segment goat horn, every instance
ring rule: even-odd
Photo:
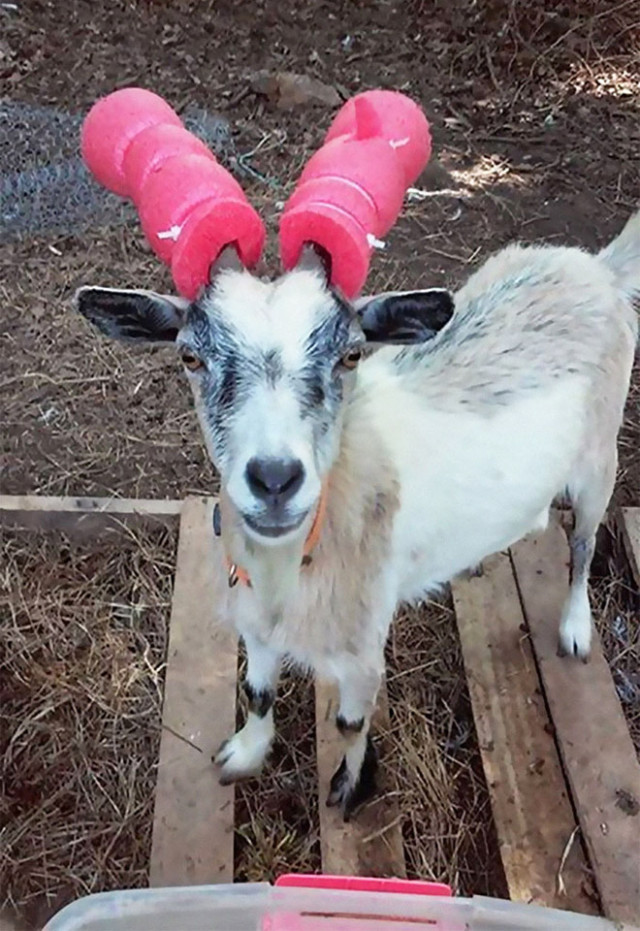
[[[394,224],[401,210],[406,189],[413,184],[426,165],[431,153],[431,139],[428,121],[420,107],[404,94],[386,90],[371,90],[358,95],[346,102],[334,118],[322,146],[309,160],[293,193],[286,204],[280,221],[280,247],[284,269],[291,269],[297,264],[305,242],[315,242],[331,256],[331,281],[350,299],[359,294],[366,280],[372,249],[384,245],[380,240]]]
[[[244,266],[251,267],[258,263],[265,241],[264,224],[231,174],[219,164],[207,146],[185,128],[175,111],[158,95],[142,88],[126,88],[114,92],[97,101],[90,110],[82,126],[81,147],[84,161],[96,179],[107,188],[134,201],[146,237],[154,252],[170,266],[177,290],[191,301],[209,278],[209,269],[221,251],[232,243],[235,247]]]

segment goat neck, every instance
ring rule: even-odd
[[[222,490],[220,494],[221,538],[226,556],[230,564],[241,567],[251,581],[251,585],[260,601],[269,606],[273,612],[278,613],[295,590],[305,551],[305,544],[315,520],[315,515],[311,514],[305,521],[300,532],[293,537],[275,545],[271,543],[262,544],[247,534],[241,517],[227,494]]]

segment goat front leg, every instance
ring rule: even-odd
[[[345,754],[339,768],[332,777],[327,806],[339,805],[345,821],[349,821],[354,811],[375,793],[376,784],[377,754],[370,733],[370,724],[382,676],[382,664],[379,669],[362,670],[351,655],[345,663],[344,673],[339,677],[340,701],[336,722],[336,726],[345,741]]]
[[[222,744],[214,758],[215,764],[220,767],[220,783],[226,784],[258,774],[261,770],[272,743],[275,732],[273,710],[282,656],[257,639],[250,636],[243,637],[247,655],[247,669],[244,681],[244,689],[249,705],[247,719],[241,730]]]

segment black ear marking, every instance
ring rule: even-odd
[[[363,331],[368,341],[409,344],[425,342],[433,338],[450,320],[454,311],[454,302],[453,295],[445,289],[430,289],[421,291],[393,292],[358,300],[357,309]]]
[[[104,335],[113,339],[129,342],[150,342],[172,343],[176,340],[188,302],[181,298],[166,296],[143,290],[125,290],[91,287],[82,287],[75,293],[74,308]]]

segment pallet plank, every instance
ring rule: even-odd
[[[386,684],[382,685],[372,723],[372,732],[381,741],[378,745],[383,761],[379,771],[379,792],[375,799],[360,810],[348,824],[344,823],[338,809],[325,806],[331,779],[340,762],[344,751],[344,742],[335,725],[335,717],[338,706],[338,690],[333,684],[316,681],[315,688],[317,758],[318,764],[319,806],[322,870],[324,874],[405,878],[406,872],[401,827],[401,817],[391,771],[383,765],[386,759],[384,735],[390,728]]]
[[[456,580],[451,587],[477,732],[509,893],[512,900],[588,913],[596,910],[586,892],[585,860],[580,841],[576,837],[561,872],[564,894],[559,885],[558,875],[564,852],[574,833],[576,824],[541,690],[531,646],[522,629],[524,620],[509,554],[497,554],[484,563],[482,576]]]
[[[640,768],[606,660],[596,635],[589,664],[557,656],[557,631],[564,600],[567,594],[569,552],[565,534],[554,520],[545,534],[520,543],[512,548],[512,556],[524,609],[554,725],[558,744],[605,914],[615,921],[640,922]]]
[[[18,529],[48,531],[62,531],[70,535],[84,538],[99,537],[105,533],[126,532],[136,527],[143,527],[154,523],[173,524],[180,516],[182,501],[170,499],[127,499],[96,497],[63,497],[28,495],[20,496],[0,496],[0,527]]]
[[[621,512],[621,522],[623,535],[633,575],[639,591],[640,589],[640,507],[630,508],[623,508]]]
[[[212,530],[212,500],[186,498],[181,515],[176,577],[172,603],[163,712],[163,723],[154,814],[150,878],[151,886],[165,886],[231,882],[233,878],[234,787],[221,787],[210,759],[212,751],[235,730],[237,659],[237,642],[234,636],[216,625],[214,579],[212,568],[215,542]]]

